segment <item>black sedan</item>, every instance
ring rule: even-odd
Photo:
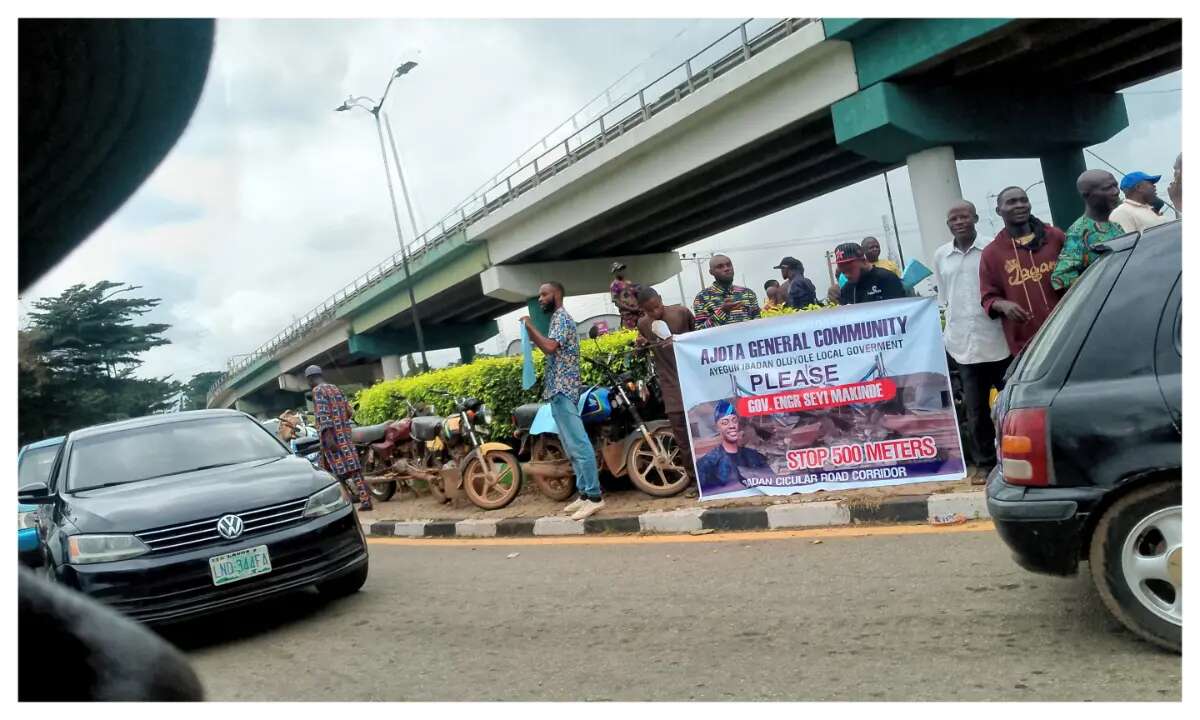
[[[1136,634],[1177,652],[1181,646],[1182,617],[1181,304],[1181,224],[1176,222],[1100,245],[1101,257],[1079,278],[1015,364],[994,411],[1001,462],[988,480],[988,507],[1000,535],[1013,550],[1019,564],[1038,573],[1074,574],[1084,559],[1103,600],[1115,617]]]
[[[46,482],[20,487],[19,502],[39,505],[36,518],[45,562],[43,570],[53,580],[68,585],[150,625],[170,623],[313,585],[332,596],[354,593],[364,584],[368,571],[367,545],[348,490],[331,476],[292,454],[251,416],[228,410],[207,410],[142,418],[71,432]]]

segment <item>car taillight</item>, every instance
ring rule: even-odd
[[[1049,469],[1047,447],[1046,408],[1008,409],[1004,415],[1000,443],[1000,450],[1003,478],[1009,484],[1027,486],[1045,486],[1049,484]]]

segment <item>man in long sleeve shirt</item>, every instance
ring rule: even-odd
[[[697,294],[693,302],[693,310],[698,328],[714,327],[732,324],[760,317],[761,312],[756,295],[752,290],[733,284],[734,270],[731,259],[723,255],[715,255],[710,262],[710,273],[714,279],[714,283]]]
[[[980,263],[984,250],[991,241],[979,238],[975,229],[979,219],[975,205],[962,199],[949,209],[947,224],[953,239],[936,250],[933,256],[933,266],[939,304],[945,308],[944,342],[947,352],[957,364],[962,385],[969,432],[969,446],[978,472],[971,478],[972,484],[983,484],[988,472],[996,465],[995,431],[989,410],[990,390],[1002,390],[1004,374],[1012,360],[1000,321],[987,315],[980,304]]]

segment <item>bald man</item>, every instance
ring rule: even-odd
[[[735,271],[729,256],[717,255],[710,260],[710,273],[714,279],[713,284],[699,292],[692,303],[697,328],[704,328],[722,326],[759,318],[761,313],[757,297],[752,290],[733,284]]]
[[[1111,173],[1101,170],[1089,170],[1078,176],[1077,189],[1083,199],[1085,207],[1084,215],[1074,222],[1067,231],[1063,248],[1051,277],[1051,284],[1055,290],[1064,291],[1070,287],[1087,267],[1098,258],[1094,246],[1125,234],[1126,230],[1118,223],[1108,219],[1113,210],[1120,204],[1120,195],[1117,181]]]

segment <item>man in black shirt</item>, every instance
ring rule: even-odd
[[[835,249],[835,259],[839,272],[845,275],[847,281],[841,290],[839,304],[844,306],[854,304],[900,298],[906,297],[906,293],[901,280],[892,272],[874,267],[867,262],[862,247],[856,243],[844,243]]]

